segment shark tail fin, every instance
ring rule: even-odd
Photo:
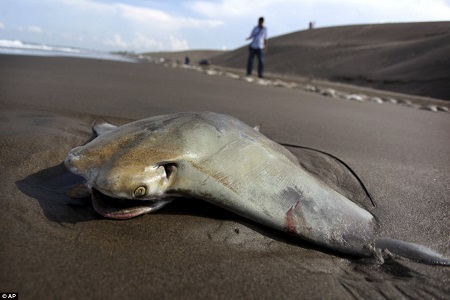
[[[392,255],[402,257],[414,261],[426,264],[437,265],[450,266],[450,260],[445,258],[440,254],[424,246],[390,238],[380,238],[375,241],[375,248],[388,253]]]

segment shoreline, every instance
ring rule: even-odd
[[[91,51],[93,50],[74,49],[72,52],[66,51],[50,50],[34,49],[10,48],[0,47],[0,55],[10,56],[25,56],[48,57],[78,58],[85,59],[95,59],[113,61],[118,61],[132,63],[139,63],[139,58],[131,56],[112,53]]]

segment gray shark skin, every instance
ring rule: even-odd
[[[64,161],[70,171],[85,178],[92,195],[93,206],[97,212],[108,218],[125,219],[160,209],[177,197],[195,197],[219,206],[259,223],[291,234],[319,245],[356,256],[369,257],[379,255],[381,249],[386,249],[393,254],[399,253],[403,257],[424,263],[448,265],[450,261],[426,247],[391,239],[376,239],[377,224],[373,216],[367,211],[331,188],[301,167],[296,157],[285,148],[233,117],[209,112],[198,113],[188,112],[142,119],[119,127],[109,124],[94,124],[93,129],[99,136],[85,145],[72,149]]]

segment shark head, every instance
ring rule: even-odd
[[[123,128],[119,129],[109,124],[97,125],[93,127],[95,132],[100,135],[89,143],[71,150],[64,161],[67,168],[73,173],[83,177],[92,192],[92,200],[94,208],[98,213],[105,217],[117,219],[127,219],[159,209],[173,200],[168,192],[173,185],[177,177],[178,165],[176,161],[176,150],[164,151],[148,130],[137,127],[131,128]],[[153,143],[148,140],[155,140]]]

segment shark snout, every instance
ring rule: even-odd
[[[80,149],[82,147],[78,147],[73,149],[68,153],[68,154],[64,161],[65,166],[72,172],[76,174],[79,174],[79,170],[78,165],[81,158]]]
[[[73,173],[81,176],[88,182],[92,184],[95,180],[99,172],[98,164],[95,164],[92,159],[91,159],[86,155],[84,146],[80,146],[71,150],[68,154],[64,161],[65,166]]]

